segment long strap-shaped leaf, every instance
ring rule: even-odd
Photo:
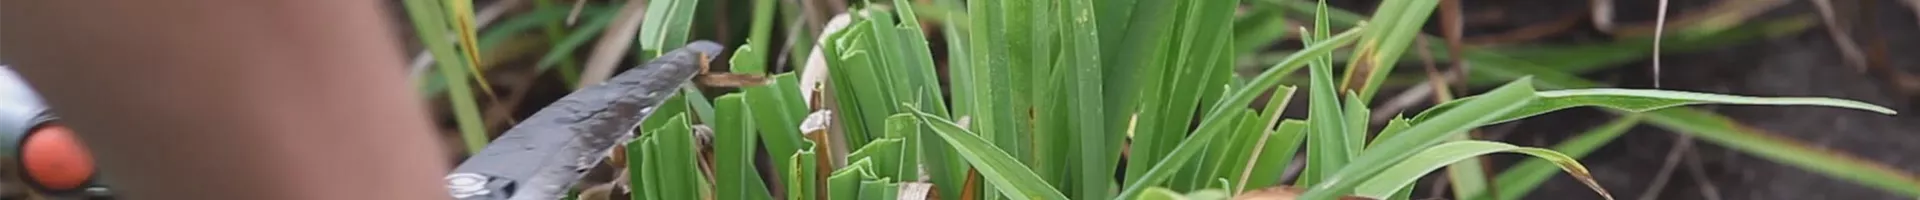
[[[1463,199],[1486,199],[1517,200],[1534,190],[1541,183],[1554,176],[1555,164],[1549,161],[1541,160],[1528,160],[1512,166],[1500,173],[1493,182],[1498,184],[1496,194],[1483,193],[1478,196]],[[1583,157],[1612,141],[1640,123],[1643,118],[1640,114],[1627,115],[1601,126],[1589,130],[1554,146],[1553,150],[1577,158]]]
[[[468,64],[467,66],[469,74],[477,81],[483,93],[489,96],[494,96],[492,89],[483,75],[482,71],[479,67],[481,58],[479,46],[476,36],[477,31],[472,6],[471,0],[446,0],[445,8],[454,21],[453,27],[456,33],[460,43],[462,53]]]
[[[1472,128],[1510,112],[1534,100],[1534,90],[1526,77],[1520,80],[1495,89],[1483,95],[1480,99],[1459,105],[1456,109],[1463,112],[1444,112],[1428,121],[1416,123],[1392,138],[1384,138],[1375,146],[1358,155],[1348,166],[1340,169],[1335,173],[1312,187],[1303,195],[1302,199],[1329,199],[1346,193],[1362,181],[1370,179],[1396,162],[1412,156],[1412,150],[1437,143],[1447,135],[1464,132]]]
[[[960,127],[953,122],[933,114],[923,112],[915,108],[913,112],[918,115],[921,122],[932,127],[934,132],[938,135],[972,165],[989,184],[1009,198],[1017,200],[1038,199],[1067,199],[1064,194],[1053,188],[1033,171],[1025,166],[1009,154],[995,147],[984,139]]]
[[[1301,181],[1310,184],[1329,176],[1333,171],[1346,165],[1356,153],[1355,148],[1347,148],[1350,135],[1347,120],[1343,113],[1343,104],[1339,97],[1341,93],[1336,87],[1330,56],[1313,56],[1309,69],[1309,114],[1310,122],[1307,146],[1308,166]],[[1316,20],[1316,25],[1310,40],[1315,43],[1324,42],[1315,40],[1326,40],[1328,29],[1322,24],[1326,24],[1324,16],[1318,16]],[[1320,1],[1320,9],[1324,10],[1326,6],[1325,1]],[[1365,29],[1363,32],[1376,29]]]
[[[1130,199],[1151,187],[1157,185],[1164,181],[1196,155],[1212,140],[1215,134],[1223,131],[1211,131],[1224,128],[1222,122],[1236,112],[1226,112],[1227,108],[1238,108],[1234,106],[1214,106],[1215,110],[1206,113],[1212,113],[1204,118],[1200,127],[1193,136],[1181,141],[1170,154],[1159,158],[1143,158],[1159,160],[1136,181],[1129,183],[1116,199]],[[1245,105],[1251,102],[1255,96],[1277,84],[1285,71],[1305,65],[1311,59],[1317,57],[1307,55],[1321,55],[1352,42],[1358,37],[1358,31],[1362,28],[1355,28],[1332,38],[1325,42],[1309,46],[1300,52],[1304,52],[1275,65],[1249,82],[1248,87],[1240,88],[1234,94],[1220,100],[1219,105]]]
[[[1579,89],[1544,91],[1534,93],[1538,100],[1524,106],[1495,120],[1487,122],[1487,124],[1499,123],[1568,108],[1587,106],[1596,106],[1634,112],[1644,112],[1679,106],[1709,104],[1764,105],[1805,105],[1838,107],[1870,111],[1886,114],[1898,114],[1894,110],[1872,104],[1851,100],[1828,98],[1794,97],[1758,97],[1663,90],[1603,88],[1599,89]],[[1425,121],[1429,114],[1449,110],[1453,107],[1472,98],[1464,98],[1459,101],[1446,103],[1424,112],[1416,118],[1416,122]]]
[[[1069,84],[1060,88],[1072,88],[1065,99],[1072,105],[1065,105],[1070,110],[1068,120],[1073,120],[1069,134],[1074,138],[1067,144],[1076,148],[1069,150],[1077,161],[1070,164],[1079,173],[1072,175],[1073,190],[1079,199],[1107,199],[1112,193],[1108,188],[1113,184],[1114,156],[1119,154],[1120,135],[1107,130],[1105,122],[1106,112],[1119,112],[1103,110],[1103,70],[1096,23],[1097,18],[1077,17],[1094,15],[1095,3],[1091,0],[1071,0],[1062,2],[1058,18],[1062,24],[1063,46],[1064,64],[1054,67],[1071,69]]]
[[[1378,176],[1363,183],[1355,189],[1356,196],[1380,199],[1394,194],[1424,175],[1447,165],[1483,155],[1505,152],[1520,153],[1550,161],[1609,200],[1613,198],[1593,178],[1587,169],[1572,157],[1547,149],[1528,147],[1521,147],[1504,143],[1484,141],[1455,141],[1428,148],[1382,172]]]
[[[410,0],[403,2],[409,16],[422,43],[434,57],[443,61],[435,64],[443,85],[448,88],[448,99],[464,143],[469,152],[481,151],[488,142],[486,135],[488,133],[480,117],[480,113],[467,77],[462,72],[471,70],[463,65],[469,65],[456,51],[453,44],[449,44],[445,37],[449,24],[438,8],[443,7],[435,0]]]
[[[755,116],[754,111],[749,108],[744,94],[734,93],[715,98],[717,120],[710,124],[714,131],[713,137],[714,173],[716,188],[716,199],[739,199],[748,200],[765,199],[770,196],[755,168],[754,156],[760,135],[755,128],[757,123],[751,117]],[[772,134],[787,134],[785,133],[768,133]]]

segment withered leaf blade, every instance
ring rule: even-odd
[[[938,200],[938,198],[932,195],[934,184],[923,182],[908,182],[900,184],[899,189],[899,193],[897,196],[898,200]]]
[[[759,86],[767,85],[767,77],[755,75],[724,73],[707,73],[695,77],[696,83],[703,86],[714,87],[720,87],[733,88]]]

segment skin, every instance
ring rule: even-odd
[[[21,73],[91,148],[109,182],[124,199],[447,199],[439,181],[448,168],[420,99],[410,89],[399,48],[381,1],[367,0],[186,0],[164,1],[138,0],[15,0],[0,4],[0,59]]]

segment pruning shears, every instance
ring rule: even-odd
[[[577,90],[534,114],[496,139],[486,148],[470,157],[444,178],[450,197],[463,200],[516,199],[552,200],[561,198],[581,176],[601,161],[613,147],[631,139],[635,127],[682,87],[704,71],[707,63],[724,48],[718,44],[707,41],[696,41],[609,79],[605,83]],[[9,68],[0,65],[0,199],[25,199],[30,196],[48,199],[113,199],[114,194],[102,181],[91,154],[70,129],[66,127],[29,85]]]
[[[63,125],[26,82],[8,67],[0,66],[0,199],[15,199],[34,196],[50,199],[112,199],[113,194],[102,182],[90,153],[74,134],[73,130]]]
[[[612,148],[631,139],[633,129],[685,84],[705,70],[706,63],[724,47],[709,41],[696,41],[659,57],[640,66],[610,78],[605,83],[580,89],[543,108],[494,140],[485,148],[467,159],[444,178],[449,193],[454,199],[467,200],[523,199],[532,200],[550,200],[562,198],[583,174],[601,162]]]

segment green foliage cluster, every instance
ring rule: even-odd
[[[775,1],[753,0],[750,39],[730,58],[735,74],[768,74],[770,84],[746,87],[710,100],[696,90],[683,91],[639,128],[643,134],[627,147],[634,199],[895,199],[910,195],[935,195],[942,199],[1223,199],[1267,187],[1306,188],[1300,199],[1332,199],[1346,195],[1376,199],[1406,199],[1416,179],[1444,167],[1487,154],[1507,152],[1539,157],[1504,171],[1489,186],[1483,172],[1457,172],[1455,192],[1457,199],[1516,199],[1559,170],[1609,196],[1577,160],[1636,124],[1651,123],[1768,158],[1901,194],[1920,195],[1920,180],[1839,154],[1764,146],[1796,146],[1747,129],[1720,116],[1675,106],[1711,104],[1832,106],[1893,114],[1893,110],[1854,101],[1822,98],[1751,97],[1661,90],[1583,89],[1603,86],[1568,74],[1634,57],[1644,46],[1625,45],[1559,50],[1603,57],[1587,61],[1533,51],[1534,56],[1559,60],[1530,60],[1513,57],[1523,51],[1473,50],[1456,59],[1475,63],[1473,85],[1496,86],[1484,93],[1447,102],[1409,117],[1394,116],[1381,130],[1369,130],[1369,103],[1406,51],[1428,47],[1411,45],[1439,0],[1385,0],[1363,24],[1359,16],[1312,3],[1292,1],[1086,0],[937,0],[931,4],[912,4],[906,1],[857,3],[849,10],[849,25],[818,40],[829,70],[825,87],[800,85],[798,72],[767,71]],[[1473,128],[1575,107],[1597,107],[1631,114],[1552,148],[1523,147],[1463,137]],[[651,0],[634,58],[643,60],[685,42],[698,0]],[[1293,33],[1305,47],[1276,57],[1256,76],[1236,76],[1236,62]],[[950,86],[942,86],[922,18],[944,19]],[[539,65],[571,65],[563,55],[605,26],[585,25],[553,39],[560,46]],[[442,62],[440,76],[453,85],[450,96],[468,96],[456,62]],[[1281,116],[1295,92],[1307,93],[1308,119],[1290,119]],[[831,114],[809,119],[811,88],[823,88]],[[695,124],[712,129],[712,160],[700,160]],[[1312,30],[1286,30],[1285,12],[1311,12]],[[1293,183],[1280,180],[1296,160],[1306,167]],[[911,194],[899,189],[914,184],[933,184],[932,194]],[[605,23],[610,11],[588,8],[588,23]],[[825,120],[832,130],[801,130],[807,120]],[[544,9],[525,15],[553,21],[557,12]],[[436,57],[456,58],[451,49],[433,48]],[[1709,45],[1716,41],[1678,40],[1677,44]],[[1244,2],[1252,5],[1245,15],[1234,15]],[[429,41],[444,33],[421,31]],[[699,162],[712,162],[711,172],[697,166]],[[757,162],[757,151],[774,158]],[[754,167],[759,165],[773,166],[769,174]],[[1292,75],[1306,67],[1306,79]]]

